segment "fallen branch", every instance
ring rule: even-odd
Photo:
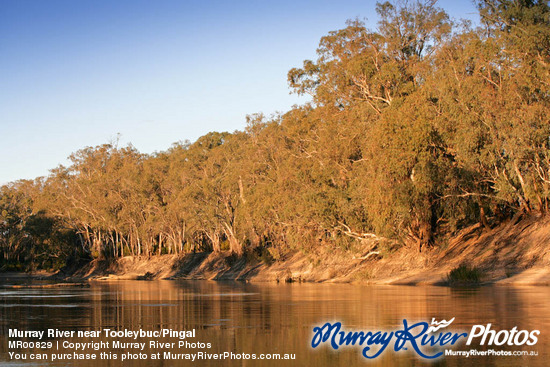
[[[335,228],[339,230],[344,234],[350,237],[360,240],[373,239],[379,241],[377,240],[382,240],[383,238],[376,235],[377,234],[369,233],[361,233],[353,231],[352,231],[350,227],[345,224],[341,222],[337,222],[342,226],[343,226],[345,230],[340,229],[342,228],[337,227]]]
[[[372,251],[368,253],[368,254],[361,257],[359,257],[353,256],[353,259],[362,260],[368,259],[370,257],[374,255],[379,255],[380,253],[380,251]]]

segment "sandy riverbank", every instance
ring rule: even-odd
[[[278,261],[268,264],[249,256],[239,258],[227,253],[194,253],[181,256],[171,255],[156,256],[148,258],[124,257],[115,261],[96,260],[68,273],[59,273],[56,278],[109,280],[122,279],[188,279],[233,280],[257,282],[297,281],[312,282],[352,282],[382,284],[399,284],[418,285],[423,284],[446,285],[448,272],[462,264],[466,263],[479,269],[482,275],[482,283],[509,285],[550,285],[550,220],[546,218],[528,218],[516,223],[510,221],[490,230],[477,225],[465,229],[449,240],[445,247],[427,249],[420,253],[415,248],[403,247],[395,251],[386,250],[365,258],[365,253],[335,249],[329,253],[316,253],[290,252]]]

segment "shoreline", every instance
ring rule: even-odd
[[[12,274],[12,278],[35,278],[72,282],[94,280],[154,280],[158,279],[213,280],[227,280],[253,282],[280,282],[345,283],[395,285],[431,285],[448,286],[448,273],[466,263],[481,273],[479,282],[465,281],[450,285],[531,285],[550,286],[550,253],[547,249],[550,242],[550,218],[531,218],[517,222],[509,221],[489,230],[478,225],[466,228],[449,240],[445,248],[429,248],[422,252],[406,246],[382,255],[362,256],[360,252],[372,247],[372,243],[355,253],[334,248],[330,253],[313,252],[307,253],[297,251],[287,253],[281,260],[271,263],[249,256],[235,257],[228,252],[192,253],[181,255],[159,255],[148,257],[124,257],[112,260],[94,260],[76,269],[66,269],[54,274],[45,272],[27,273],[0,273],[0,278],[6,278],[6,274]]]

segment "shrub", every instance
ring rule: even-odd
[[[462,264],[450,271],[447,277],[448,283],[451,285],[475,284],[479,284],[481,279],[482,273],[478,268],[466,264]]]

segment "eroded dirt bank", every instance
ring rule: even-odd
[[[124,257],[115,262],[109,262],[96,260],[76,270],[57,276],[75,279],[191,279],[267,281],[348,282],[387,284],[446,284],[448,272],[465,263],[480,269],[482,282],[517,285],[550,285],[550,218],[529,218],[517,222],[510,221],[490,230],[477,225],[465,229],[449,240],[447,244],[438,248],[427,249],[420,253],[417,249],[402,247],[395,251],[381,246],[373,251],[371,243],[360,246],[354,251],[332,250],[326,253],[308,253],[296,252],[288,254],[278,261],[268,263],[252,256],[238,258],[227,253],[196,253],[183,256],[167,255],[148,258]]]

